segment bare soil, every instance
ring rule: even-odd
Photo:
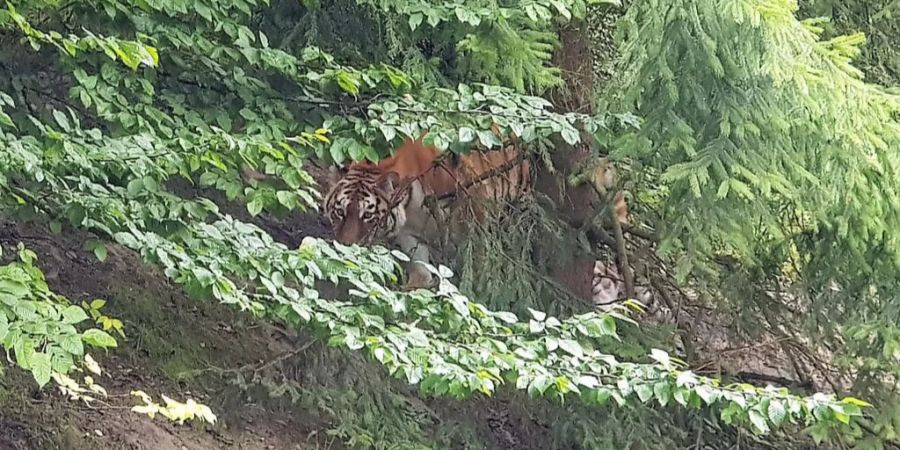
[[[15,368],[6,367],[0,381],[0,450],[91,449],[174,450],[237,449],[256,450],[322,448],[309,436],[325,435],[320,424],[307,420],[300,424],[291,414],[270,412],[251,400],[243,400],[240,392],[211,377],[192,375],[211,367],[234,368],[266,361],[290,348],[290,342],[276,330],[256,323],[245,315],[236,314],[218,305],[190,299],[132,252],[110,243],[108,257],[103,263],[80,247],[89,235],[72,232],[54,237],[41,226],[0,223],[0,244],[8,250],[21,241],[37,253],[51,288],[77,302],[99,298],[107,300],[106,313],[124,321],[127,339],[119,339],[119,348],[106,354],[94,355],[107,372],[98,382],[112,395],[107,405],[88,406],[66,400],[49,387],[38,393],[30,376]],[[135,389],[143,390],[161,402],[160,393],[178,400],[193,398],[212,407],[221,421],[213,426],[175,425],[161,418],[152,419],[128,411],[137,402],[128,393]]]
[[[100,298],[108,301],[104,313],[123,320],[127,336],[114,351],[93,355],[107,372],[97,381],[111,393],[106,404],[89,406],[65,399],[50,386],[39,392],[29,375],[16,368],[0,364],[0,450],[89,450],[98,449],[156,450],[196,450],[219,449],[268,450],[344,449],[334,431],[344,425],[341,409],[321,399],[306,399],[306,403],[272,398],[257,380],[235,381],[237,369],[268,366],[279,361],[269,373],[295,386],[352,391],[357,380],[384,385],[403,400],[373,413],[377,416],[389,410],[403,415],[428,418],[419,421],[425,433],[458,428],[475,434],[480,445],[473,448],[532,450],[551,448],[548,423],[543,423],[527,408],[528,402],[506,396],[461,400],[417,398],[414,388],[389,380],[380,367],[374,367],[355,355],[355,363],[341,361],[347,354],[337,354],[339,367],[323,374],[315,365],[328,357],[324,344],[312,348],[304,354],[296,354],[297,348],[308,347],[309,337],[283,331],[210,301],[188,298],[183,291],[132,252],[109,242],[109,257],[101,263],[82,244],[95,236],[71,230],[55,236],[42,225],[0,220],[0,243],[7,257],[20,241],[36,252],[51,288],[76,302]],[[128,393],[142,389],[160,402],[162,393],[176,400],[194,399],[211,407],[220,420],[216,425],[193,424],[178,425],[161,418],[152,419],[129,411],[138,402]],[[306,235],[325,237],[329,232],[316,214],[295,214],[285,219],[266,218],[253,220],[282,243],[295,248]],[[242,220],[251,220],[243,207],[223,204],[223,210]],[[757,344],[748,348],[765,353],[773,349]],[[356,413],[357,405],[351,402],[343,414]],[[443,448],[467,448],[450,441]],[[746,351],[726,358],[738,360]],[[337,380],[352,380],[341,386]],[[704,348],[704,354],[717,354]],[[745,367],[743,359],[735,365]]]

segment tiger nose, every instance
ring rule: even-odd
[[[348,245],[357,244],[362,244],[364,239],[364,235],[361,225],[352,220],[346,220],[337,226],[334,231],[335,239],[342,244]]]
[[[336,239],[339,243],[347,245],[357,244],[356,240],[349,237],[345,235],[340,234],[336,234]]]

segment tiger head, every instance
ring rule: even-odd
[[[369,245],[382,242],[393,237],[406,221],[403,206],[402,189],[396,189],[399,183],[399,176],[394,172],[383,172],[376,169],[361,167],[352,167],[338,171],[332,170],[332,186],[323,200],[323,212],[331,223],[334,236],[337,241],[346,244]]]

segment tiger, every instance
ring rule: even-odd
[[[484,201],[513,202],[531,197],[533,176],[530,162],[524,157],[513,139],[499,151],[475,152],[465,155],[442,156],[434,146],[425,145],[421,138],[417,140],[406,139],[393,155],[374,164],[369,162],[354,162],[343,168],[332,167],[330,188],[323,200],[323,213],[331,223],[334,237],[339,243],[356,245],[395,244],[410,257],[406,289],[426,288],[432,284],[433,276],[429,268],[431,254],[428,242],[433,242],[442,229],[461,225],[468,219],[479,220],[483,214],[479,207]],[[623,292],[609,275],[606,267],[598,260],[593,267],[592,300],[598,307],[605,308]],[[615,172],[604,162],[596,167],[595,182],[610,190],[615,183]],[[620,191],[613,200],[616,218],[623,223],[628,219],[624,199]],[[437,213],[426,206],[428,197],[438,200]]]
[[[335,239],[344,244],[366,245],[393,243],[409,256],[407,289],[425,288],[431,285],[433,277],[426,264],[431,264],[429,243],[447,226],[460,227],[468,219],[480,220],[484,213],[480,206],[486,201],[513,202],[527,198],[531,192],[532,181],[531,165],[512,139],[499,150],[472,152],[468,154],[441,154],[433,145],[426,145],[421,136],[418,140],[406,139],[393,155],[374,164],[369,162],[354,162],[343,168],[332,167],[331,188],[323,199],[323,212],[331,223]],[[433,201],[434,206],[429,208],[427,197]]]

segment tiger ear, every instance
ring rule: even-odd
[[[340,167],[332,165],[329,168],[328,175],[327,179],[330,185],[337,183],[347,172],[347,167]]]

